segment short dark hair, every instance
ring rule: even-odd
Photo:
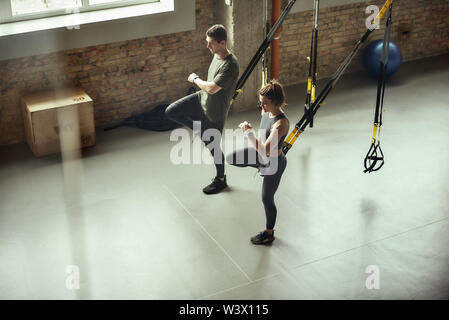
[[[223,25],[219,24],[216,24],[207,30],[206,35],[212,38],[219,43],[224,40],[227,41],[227,33],[226,29]]]
[[[281,108],[286,106],[286,102],[285,93],[282,85],[276,80],[270,80],[269,83],[262,87],[259,91],[259,95],[266,97],[270,100],[277,106],[281,107]]]

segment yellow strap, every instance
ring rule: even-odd
[[[298,131],[296,135],[295,135],[293,139],[290,143],[292,145],[293,145],[299,136],[302,132],[303,131]]]
[[[307,93],[311,94],[309,93],[311,93],[312,85],[312,80],[309,76],[308,81]]]
[[[316,98],[316,86],[312,86],[311,95],[311,101],[314,102],[315,102]]]
[[[295,127],[295,130],[290,134],[289,139],[288,139],[283,142],[283,147],[289,149],[290,149],[301,133],[301,131],[298,131]],[[292,137],[293,133],[294,135],[292,139]]]
[[[260,87],[264,87],[268,82],[267,80],[268,76],[268,72],[267,68],[264,68],[262,72],[262,86]]]
[[[241,89],[237,89],[236,92],[241,93],[244,91]],[[234,102],[234,99],[231,99],[230,104],[231,107]]]
[[[281,147],[285,148],[290,149],[292,145],[288,143],[285,141],[283,142],[283,146]]]
[[[285,143],[290,146],[287,147],[290,148],[292,146],[299,136],[303,131],[299,130],[296,126],[295,128],[290,134],[286,140],[283,142]]]
[[[373,138],[372,142],[374,143],[376,140],[376,138],[378,126],[377,124],[374,124],[373,131]]]
[[[387,0],[383,7],[379,13],[377,17],[377,19],[381,20],[385,13],[388,9],[392,3],[393,0]]]

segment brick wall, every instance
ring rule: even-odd
[[[184,95],[190,85],[185,80],[190,72],[206,75],[211,56],[205,46],[204,31],[216,21],[216,0],[196,0],[196,31],[187,32],[96,46],[37,56],[9,60],[0,62],[0,146],[25,141],[23,122],[19,104],[21,96],[29,92],[69,85],[81,86],[94,100],[95,120],[96,126],[108,125],[133,114],[138,114],[157,104],[172,101]],[[405,61],[449,53],[449,3],[445,0],[394,0],[394,21],[392,40],[401,48]],[[318,78],[331,76],[365,31],[365,8],[370,4],[383,5],[383,0],[375,0],[320,10],[320,28]],[[313,11],[293,13],[285,20],[281,41],[280,80],[287,85],[304,82],[307,77],[311,30],[313,22]],[[362,69],[360,52],[349,67],[348,72]],[[384,23],[381,28],[374,33],[369,41],[383,37]],[[403,35],[402,31],[410,28],[410,33]],[[247,66],[241,66],[242,71]]]
[[[175,100],[183,96],[189,88],[189,84],[186,80],[190,72],[206,75],[211,56],[205,41],[205,32],[214,22],[214,0],[196,0],[196,30],[192,31],[96,46],[4,61],[0,61],[0,146],[25,141],[23,122],[20,107],[20,97],[26,93],[66,86],[81,86],[94,101],[95,125],[99,126],[112,123],[134,114],[138,114],[158,104]]]
[[[449,53],[449,3],[445,0],[395,0],[393,8],[393,19],[392,40],[401,50],[404,61],[407,61]],[[325,78],[331,76],[353,48],[357,42],[366,31],[365,22],[368,16],[365,12],[366,7],[373,4],[380,7],[384,4],[385,0],[372,0],[353,4],[321,9],[319,15],[319,20],[318,78]],[[310,53],[310,42],[313,24],[313,11],[293,13],[285,20],[281,41],[280,66],[280,81],[288,85],[306,81],[308,73],[308,62],[306,58]],[[348,68],[347,72],[361,70],[363,66],[361,61],[363,51],[363,47]],[[385,19],[381,19],[381,29],[375,31],[367,41],[367,44],[376,39],[383,39],[385,27]],[[411,31],[406,34],[407,30]]]

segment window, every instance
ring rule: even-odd
[[[159,1],[124,7],[73,14],[67,14],[40,19],[26,20],[0,24],[0,61],[73,49],[144,38],[195,30],[195,0],[159,0]]]
[[[155,2],[160,2],[160,0],[0,0],[0,23],[37,19],[60,15],[93,11],[107,9],[144,4]]]

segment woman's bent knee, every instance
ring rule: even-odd
[[[231,153],[230,153],[226,155],[225,160],[226,163],[232,165],[234,165],[235,152]]]

